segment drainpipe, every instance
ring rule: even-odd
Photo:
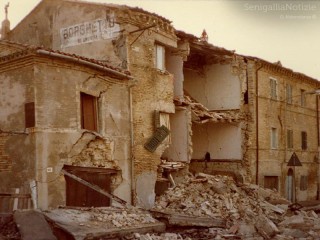
[[[134,84],[130,85],[129,86],[129,99],[130,117],[130,139],[131,137],[130,146],[131,165],[131,204],[134,205],[135,201],[135,195],[136,189],[134,175],[134,138],[133,125],[133,121],[132,96],[132,87],[136,85]]]
[[[256,68],[255,73],[256,87],[255,91],[256,95],[256,131],[256,185],[259,185],[259,115],[258,117],[259,110],[259,106],[258,85],[258,71],[264,66],[260,65],[259,68]],[[257,61],[254,62],[257,64]]]
[[[319,95],[316,95],[316,109],[317,113],[316,111],[317,121],[316,120],[317,128],[317,135],[318,151],[318,185],[317,200],[319,200],[320,198],[320,161],[319,163],[320,159],[320,136],[319,123],[320,125],[319,116]]]

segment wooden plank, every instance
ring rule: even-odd
[[[198,217],[200,216],[194,216],[182,214],[170,213],[159,211],[151,211],[153,217],[159,219],[163,219],[163,218],[167,220],[169,225],[174,226],[180,226],[185,227],[189,226],[200,227],[212,227],[225,228],[226,226],[226,221],[221,218],[215,218],[204,216]]]
[[[3,198],[31,198],[31,195],[29,194],[23,194],[7,193],[0,193],[0,197]]]
[[[98,186],[90,183],[62,169],[61,172],[65,175],[71,178],[88,187],[110,198],[111,199],[116,201],[120,203],[121,204],[126,205],[127,203],[127,202],[116,196],[112,194],[105,191]]]
[[[181,226],[188,226],[207,227],[215,227],[224,228],[226,227],[226,223],[225,220],[216,218],[206,217],[187,216],[181,215],[171,215],[168,219],[168,221],[170,225]]]

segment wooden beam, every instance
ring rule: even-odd
[[[63,169],[60,171],[65,175],[71,178],[88,187],[111,199],[116,201],[123,205],[126,205],[127,203],[127,202],[116,196],[110,193],[109,193],[102,189],[98,186],[90,183],[80,178],[75,175],[68,172]]]

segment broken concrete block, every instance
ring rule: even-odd
[[[279,226],[290,226],[295,225],[295,226],[299,225],[303,225],[304,223],[304,217],[301,215],[294,215],[290,217],[288,217],[283,221],[279,223]]]
[[[34,210],[29,210],[27,211],[18,211],[14,212],[14,219],[20,232],[22,240],[57,240],[57,239],[53,234],[49,225],[42,213]]]
[[[291,229],[287,228],[283,230],[282,235],[287,236],[293,237],[296,238],[304,238],[308,237],[308,234],[299,229]]]
[[[318,218],[318,216],[313,210],[308,212],[308,216],[314,218]]]
[[[246,238],[249,237],[253,237],[257,232],[255,228],[252,224],[248,225],[250,224],[241,223],[240,225],[239,223],[239,227],[238,234],[239,234],[246,237]]]
[[[263,237],[267,239],[271,239],[273,237],[278,233],[279,233],[279,230],[275,224],[269,219],[265,216],[264,215],[260,215],[256,220],[255,226],[257,230]]]

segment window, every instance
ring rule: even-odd
[[[96,107],[97,103],[97,98],[93,96],[83,93],[81,93],[81,128],[84,129],[95,131],[97,131],[97,111]]]
[[[306,106],[306,101],[305,90],[302,89],[300,90],[301,94],[301,106]]]
[[[307,190],[308,186],[308,176],[301,176],[300,179],[300,190],[303,191]]]
[[[30,102],[25,104],[25,126],[26,128],[35,127],[35,106],[34,102]]]
[[[276,149],[278,146],[277,131],[277,129],[275,128],[271,128],[271,147],[272,149]]]
[[[307,148],[307,132],[303,131],[301,133],[301,146],[302,150],[306,150]]]
[[[292,149],[293,147],[293,130],[289,130],[288,128],[287,133],[287,148],[288,148]]]
[[[274,190],[278,190],[278,176],[264,176],[264,188],[266,188]]]
[[[155,47],[155,66],[156,68],[161,70],[165,70],[165,47],[161,45],[156,44]]]
[[[271,99],[275,99],[276,101],[277,97],[277,80],[273,78],[270,78],[270,87],[271,93],[270,91],[271,97]]]
[[[292,104],[292,86],[289,84],[287,84],[286,87],[286,97],[287,103]]]

